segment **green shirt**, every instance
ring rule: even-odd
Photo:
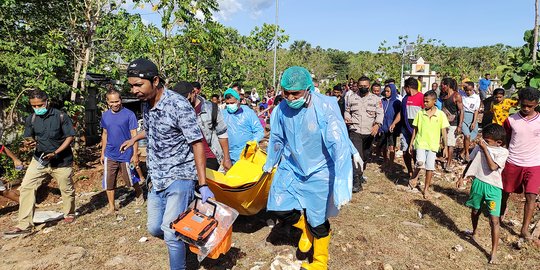
[[[428,150],[436,152],[439,150],[440,142],[441,130],[450,126],[450,125],[446,116],[442,111],[435,108],[436,112],[430,117],[425,109],[421,110],[416,116],[413,122],[413,126],[417,128],[416,136],[414,142],[414,148]]]

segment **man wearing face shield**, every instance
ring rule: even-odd
[[[271,129],[267,160],[262,170],[269,173],[277,165],[269,195],[267,208],[286,224],[302,229],[302,235],[298,245],[300,252],[307,252],[314,246],[313,264],[303,263],[301,269],[328,269],[328,249],[331,233],[328,218],[337,215],[339,207],[348,202],[352,196],[352,166],[351,157],[354,153],[355,164],[361,165],[360,156],[348,138],[346,127],[335,98],[316,93],[309,72],[303,67],[293,66],[284,71],[281,81],[285,101],[276,106],[271,116]]]
[[[203,143],[206,157],[206,167],[216,171],[222,166],[226,172],[232,165],[229,153],[227,127],[223,119],[222,113],[216,104],[206,100],[202,97],[198,95],[197,87],[188,82],[180,81],[174,86],[173,91],[185,97],[193,107],[197,116],[197,122],[199,127],[200,127],[204,137]]]
[[[64,112],[51,107],[46,93],[40,90],[33,90],[28,97],[34,112],[26,120],[24,134],[25,139],[23,143],[25,147],[35,147],[34,154],[19,189],[20,193],[18,220],[18,225],[4,234],[11,235],[24,234],[32,231],[34,225],[33,220],[36,198],[36,191],[46,178],[51,177],[58,182],[63,202],[64,221],[69,224],[75,220],[75,193],[72,178],[73,153],[70,146],[75,134],[71,120]]]
[[[371,154],[371,148],[373,140],[382,125],[384,114],[380,97],[377,96],[369,91],[370,85],[370,79],[362,75],[358,82],[359,89],[356,93],[351,95],[346,106],[344,116],[345,122],[349,127],[349,136],[354,145],[359,152],[363,160],[367,162],[367,160]],[[363,171],[365,168],[365,162],[363,170],[355,170],[353,177],[353,193],[362,190],[361,182],[365,181],[363,177]]]
[[[248,141],[255,141],[259,142],[264,136],[264,130],[255,112],[246,105],[240,105],[240,95],[234,89],[230,88],[224,92],[224,97],[226,106],[225,110],[222,110],[222,114],[227,127],[230,158],[233,164],[240,158],[240,155],[245,146]]]

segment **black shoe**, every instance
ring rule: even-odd
[[[355,193],[359,192],[361,188],[361,185],[360,180],[358,176],[355,176],[353,179],[353,183],[352,192]]]
[[[358,192],[363,190],[362,183],[357,179],[353,179],[353,185],[352,192],[354,193],[358,193]]]

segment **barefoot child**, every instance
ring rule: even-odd
[[[501,174],[504,168],[509,152],[504,146],[506,139],[506,132],[502,126],[495,124],[491,124],[483,128],[482,137],[470,155],[471,160],[463,172],[463,177],[456,182],[458,189],[463,183],[465,177],[472,176],[474,177],[469,197],[465,205],[472,209],[471,214],[471,219],[473,228],[472,237],[476,238],[478,222],[481,212],[480,210],[484,205],[489,213],[491,230],[492,246],[489,263],[495,263],[496,253],[498,247],[499,237],[499,221],[501,206],[503,184]]]
[[[526,201],[524,205],[523,219],[520,237],[526,240],[533,240],[529,228],[533,216],[535,211],[535,201],[540,189],[540,159],[537,157],[540,152],[540,114],[535,110],[538,106],[540,97],[540,92],[534,88],[527,88],[519,90],[519,99],[520,111],[512,115],[506,119],[503,125],[506,131],[509,156],[502,174],[503,184],[503,190],[501,210],[504,214],[510,193],[525,194]]]
[[[13,162],[16,169],[17,170],[22,170],[23,166],[22,162],[6,147],[5,146],[0,144],[0,154],[6,153],[5,154],[10,158],[11,158]],[[19,200],[19,196],[15,191],[6,189],[3,182],[0,179],[0,195],[1,195],[7,198],[16,202],[20,201]],[[2,176],[0,171],[0,177]]]
[[[480,106],[481,101],[479,95],[474,92],[474,83],[469,81],[465,83],[464,91],[466,95],[462,97],[462,100],[464,112],[464,118],[462,128],[462,132],[464,136],[464,146],[461,155],[462,159],[468,162],[469,160],[469,151],[471,142],[474,141],[478,134],[478,114]]]
[[[447,118],[445,114],[435,106],[437,95],[435,91],[431,90],[424,94],[424,109],[417,114],[413,122],[414,129],[411,140],[412,143],[408,150],[412,156],[413,147],[416,151],[416,167],[412,177],[409,182],[409,187],[414,188],[417,186],[417,182],[420,169],[426,169],[425,183],[423,193],[425,199],[429,199],[428,188],[429,188],[435,167],[436,153],[439,151],[441,132],[443,137],[443,145],[447,146],[447,133],[446,129],[450,126]]]

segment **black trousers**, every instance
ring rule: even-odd
[[[274,215],[283,222],[288,225],[293,225],[298,221],[301,216],[301,211],[297,210],[292,210],[288,211],[268,211]],[[330,231],[330,224],[327,219],[323,224],[313,227],[306,222],[308,229],[314,237],[318,239],[323,238],[328,236]]]
[[[374,137],[369,134],[365,135],[364,134],[360,134],[353,132],[349,132],[349,136],[353,144],[358,151],[361,157],[364,162],[364,165],[363,170],[357,169],[353,166],[353,177],[358,176],[362,176],[363,172],[362,171],[366,169],[366,164],[367,166],[368,159],[371,155],[371,150]]]
[[[207,158],[206,161],[206,167],[213,170],[217,171],[219,169],[220,165],[217,159],[215,158]]]

